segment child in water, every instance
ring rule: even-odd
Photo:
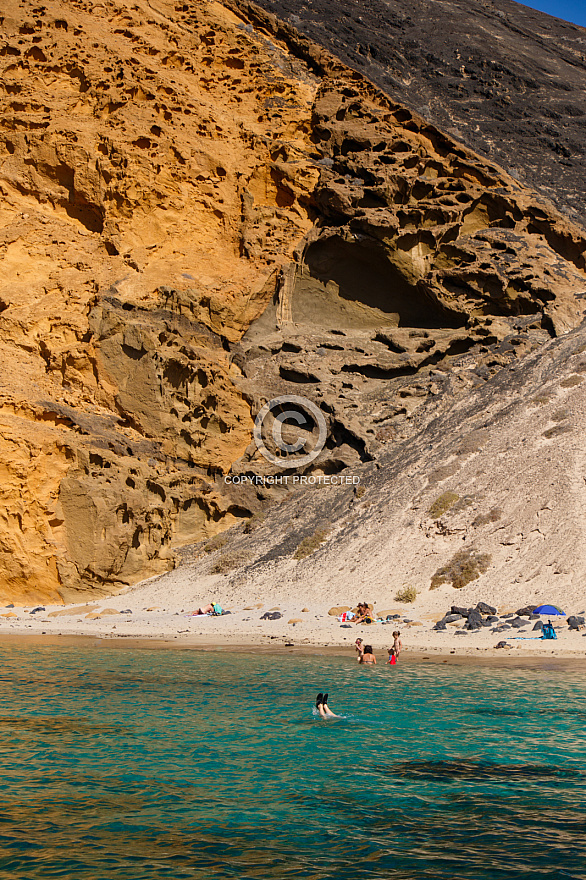
[[[388,663],[392,665],[396,665],[397,661],[397,657],[395,648],[391,647],[388,651],[389,656]]]
[[[402,649],[402,643],[400,637],[401,634],[400,631],[394,631],[393,634],[394,642],[394,646],[396,658],[398,660],[400,653]]]

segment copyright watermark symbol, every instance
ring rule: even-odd
[[[253,433],[257,448],[264,458],[272,464],[282,468],[302,467],[315,460],[324,447],[327,437],[327,425],[321,410],[311,401],[304,397],[296,395],[282,395],[267,402],[256,416]]]

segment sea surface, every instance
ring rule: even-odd
[[[172,650],[0,647],[0,696],[1,791],[0,802],[0,875],[18,880],[59,877],[74,880],[158,880],[162,878],[272,878],[418,880],[437,878],[484,880],[586,878],[586,682],[581,672],[458,666],[402,661],[395,667],[360,668],[353,657],[278,656]],[[343,717],[325,722],[313,714],[315,694],[327,689],[330,707]]]

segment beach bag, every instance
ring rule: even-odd
[[[223,614],[223,610],[221,605],[217,603],[213,603],[213,610],[212,614],[218,616],[222,615]]]
[[[544,625],[543,623],[542,634],[541,638],[548,640],[557,639],[557,635],[553,626],[550,621],[546,623]]]

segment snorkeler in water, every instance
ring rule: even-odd
[[[320,714],[321,718],[336,718],[341,717],[334,713],[329,709],[328,702],[328,693],[324,694],[320,692],[317,696],[316,701],[316,707]]]

